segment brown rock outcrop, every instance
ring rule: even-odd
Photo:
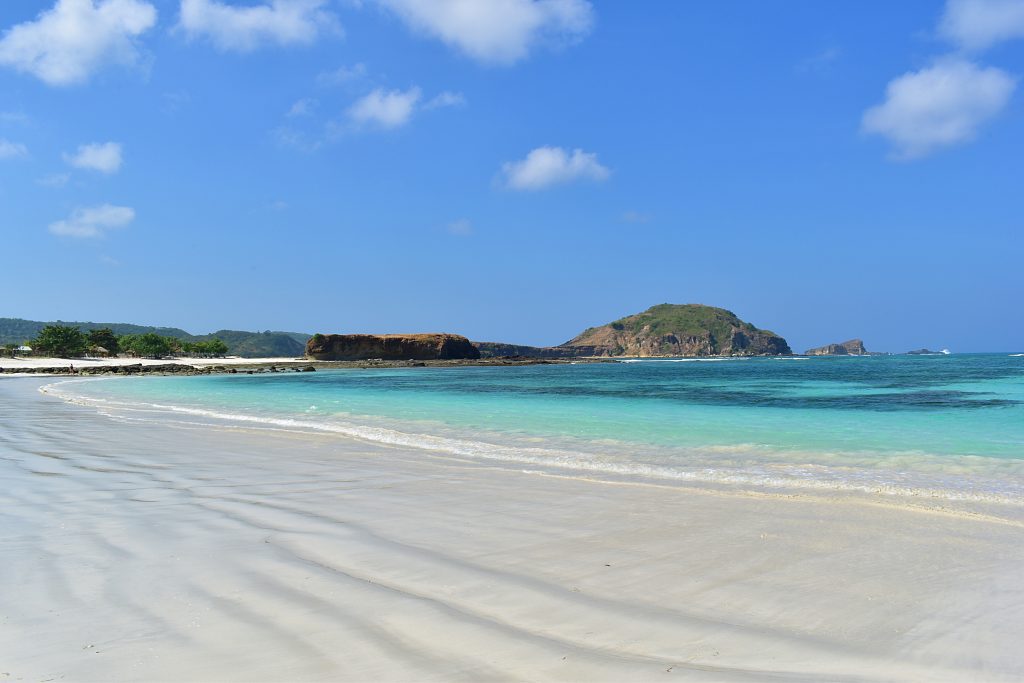
[[[812,356],[839,355],[872,355],[865,349],[862,339],[853,339],[840,343],[832,344],[807,350],[803,355]]]
[[[326,335],[316,334],[308,340],[305,351],[306,357],[317,360],[367,360],[371,359],[394,360],[424,360],[479,359],[481,354],[466,337],[452,334],[392,334],[382,335],[360,334],[334,334]]]

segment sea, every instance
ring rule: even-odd
[[[781,491],[833,490],[940,500],[976,500],[1002,505],[1024,505],[1024,355],[1004,353],[911,356],[623,359],[618,362],[512,366],[322,370],[317,372],[186,376],[151,376],[56,380],[43,391],[95,407],[123,420],[170,420],[189,425],[243,425],[249,428],[297,431],[403,447],[430,457],[451,457],[556,475]]]

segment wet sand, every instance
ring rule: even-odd
[[[38,392],[45,378],[3,378],[0,392],[0,680],[655,680],[672,676],[693,680],[1019,680],[1024,674],[1024,530],[1020,509],[1009,505],[996,514],[917,509],[884,499],[778,495],[556,477],[431,453],[320,435],[209,426],[104,415]]]

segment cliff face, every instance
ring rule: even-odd
[[[576,356],[627,356],[646,357],[669,356],[746,356],[792,354],[791,349],[782,337],[741,320],[733,313],[724,309],[695,304],[676,305],[662,304],[602,326],[589,329],[559,347],[573,350]]]
[[[306,345],[305,356],[317,360],[365,360],[372,359],[395,360],[423,360],[478,359],[481,352],[465,337],[452,334],[400,334],[378,335],[361,334],[339,335],[318,335],[310,338]]]
[[[853,339],[843,342],[810,349],[805,351],[804,355],[811,356],[838,355],[871,355],[866,349],[861,339]]]

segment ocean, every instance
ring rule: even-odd
[[[955,354],[926,356],[815,357],[700,359],[638,359],[613,363],[478,367],[326,370],[310,373],[163,377],[153,376],[54,381],[46,391],[92,405],[122,419],[239,424],[262,429],[311,431],[418,448],[426,455],[466,458],[556,474],[791,490],[826,489],[1024,505],[1024,357],[1007,354]]]

